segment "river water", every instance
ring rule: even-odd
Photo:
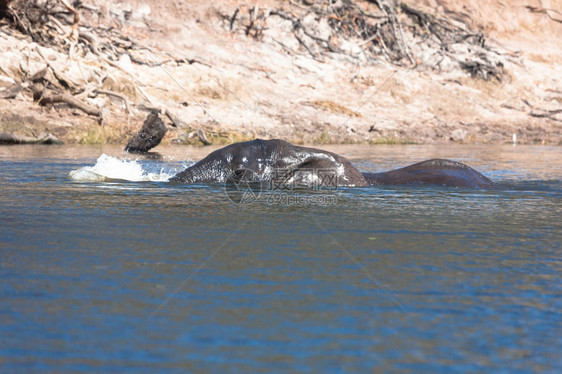
[[[128,156],[115,147],[13,146],[0,148],[0,372],[175,373],[222,373],[517,372],[562,372],[562,147],[517,146],[335,146],[325,148],[348,157],[364,171],[386,170],[434,157],[446,157],[469,164],[501,185],[495,190],[479,190],[439,187],[353,188],[334,190],[263,191],[255,201],[231,202],[222,186],[190,186],[165,183],[166,178],[207,154],[212,148],[161,147],[149,157]],[[77,169],[83,173],[70,179],[69,173]]]

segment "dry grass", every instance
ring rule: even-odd
[[[413,140],[405,138],[391,137],[380,137],[378,138],[372,139],[368,141],[368,144],[373,145],[399,145],[412,144],[416,144]]]
[[[346,107],[334,102],[330,100],[314,100],[304,103],[314,107],[326,110],[335,113],[343,114],[352,117],[361,117],[361,114]]]
[[[121,126],[116,126],[114,125],[110,126],[88,125],[80,126],[74,127],[72,132],[69,138],[75,142],[75,143],[87,145],[106,144],[125,144],[128,138],[133,134],[134,130],[127,125]]]

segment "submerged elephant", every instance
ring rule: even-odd
[[[251,182],[268,183],[270,188],[288,188],[297,186],[318,187],[398,185],[418,184],[478,188],[492,187],[492,182],[479,172],[464,164],[450,160],[432,159],[392,171],[377,173],[361,173],[346,158],[331,152],[307,147],[295,146],[283,140],[257,140],[233,144],[215,151],[197,163],[172,177],[170,181],[190,184],[199,183]]]

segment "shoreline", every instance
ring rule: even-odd
[[[66,144],[123,144],[139,129],[150,110],[160,110],[168,131],[161,144],[198,144],[196,131],[203,131],[212,143],[222,145],[257,138],[278,138],[297,144],[512,144],[514,133],[518,144],[562,145],[562,51],[557,47],[562,34],[562,24],[552,21],[547,14],[529,12],[520,0],[507,10],[494,2],[480,8],[467,1],[446,4],[447,8],[431,6],[431,0],[417,3],[427,13],[443,18],[452,13],[462,18],[466,9],[476,16],[463,22],[482,33],[486,42],[501,61],[502,77],[479,78],[450,64],[437,69],[423,57],[435,52],[408,34],[406,39],[421,60],[418,64],[398,66],[382,59],[369,60],[324,50],[316,45],[301,45],[295,39],[287,20],[272,17],[258,37],[245,34],[243,27],[250,4],[238,12],[237,24],[227,21],[237,8],[235,4],[221,2],[214,4],[198,0],[189,4],[147,0],[138,8],[126,2],[109,12],[105,0],[91,0],[89,7],[99,9],[99,16],[94,17],[89,9],[82,9],[78,30],[90,38],[96,29],[118,23],[122,28],[98,42],[112,52],[110,57],[94,52],[86,40],[82,38],[71,54],[68,43],[44,45],[5,25],[0,30],[0,131],[22,138],[40,139],[49,134]],[[35,96],[41,87],[55,91],[67,85],[91,115],[65,102],[41,103]],[[283,7],[296,13],[301,8],[272,0],[267,2],[270,10]],[[342,38],[337,40],[341,48],[364,43]],[[30,78],[45,69],[40,87]],[[373,12],[378,11],[372,3],[357,1],[359,5]],[[326,24],[311,22],[312,27],[326,31]],[[405,11],[397,14],[403,23],[409,20]],[[64,33],[58,33],[56,38],[65,38]]]

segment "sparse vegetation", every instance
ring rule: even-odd
[[[415,144],[417,143],[409,139],[404,138],[390,137],[378,137],[380,138],[370,139],[368,143],[368,144],[373,145],[400,145],[411,144]]]
[[[314,100],[307,103],[310,105],[319,108],[327,110],[333,113],[343,114],[350,117],[361,117],[361,114],[342,105],[330,100]]]
[[[139,129],[149,110],[159,110],[169,131],[161,143],[201,144],[203,138],[191,135],[202,129],[213,144],[223,144],[255,138],[282,138],[298,144],[368,143],[373,144],[403,144],[459,141],[448,135],[463,130],[463,142],[504,143],[516,131],[519,144],[559,144],[562,131],[562,104],[558,71],[562,55],[558,46],[562,31],[552,12],[526,8],[524,0],[515,0],[507,6],[490,3],[486,8],[465,0],[437,7],[426,1],[414,2],[382,1],[312,2],[303,0],[258,2],[179,2],[148,0],[116,3],[105,0],[72,2],[56,0],[0,1],[0,129],[13,135],[36,136],[46,131],[69,143],[97,144],[109,142],[122,142]],[[523,22],[533,34],[532,42],[525,44],[524,35],[519,33]],[[517,51],[504,50],[501,45],[516,45]],[[373,123],[383,124],[373,133]],[[21,123],[12,119],[26,115]]]

